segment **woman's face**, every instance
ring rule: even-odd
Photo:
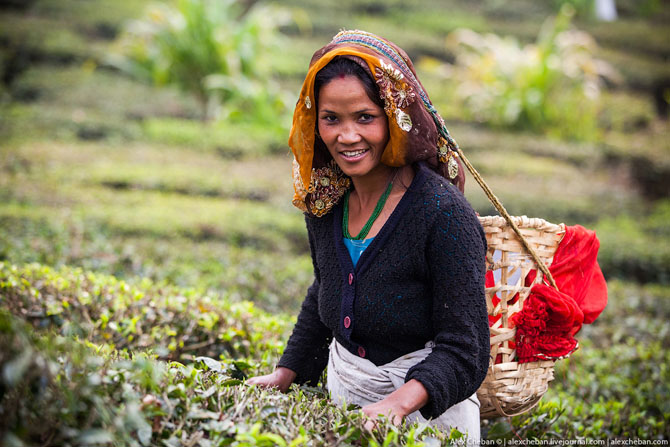
[[[374,171],[388,168],[380,163],[381,157],[389,138],[388,125],[386,115],[383,109],[373,102],[368,96],[361,81],[355,76],[338,77],[321,87],[319,94],[317,124],[320,136],[335,161],[346,175],[353,177],[362,177]]]

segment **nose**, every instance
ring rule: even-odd
[[[352,123],[346,123],[348,124],[343,124],[338,135],[337,139],[338,143],[348,145],[354,144],[360,142],[362,138],[358,130],[356,125]]]

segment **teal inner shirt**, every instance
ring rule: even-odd
[[[354,267],[355,267],[362,254],[374,239],[374,237],[363,240],[356,240],[345,238],[342,239],[351,257]]]

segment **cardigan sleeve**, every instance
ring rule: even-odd
[[[405,380],[415,379],[423,384],[429,395],[429,402],[419,410],[425,418],[436,418],[450,407],[464,400],[476,392],[486,376],[490,353],[489,329],[484,287],[486,242],[483,231],[475,213],[460,192],[450,187],[438,203],[437,215],[427,240],[426,253],[431,284],[433,304],[432,324],[436,335],[432,352],[422,361],[408,370]]]
[[[308,220],[307,225],[310,249],[314,268],[314,281],[308,290],[292,333],[282,356],[277,366],[287,367],[297,373],[294,383],[316,385],[328,361],[329,345],[333,335],[331,330],[322,323],[318,311],[318,300],[320,285],[320,274],[315,255],[315,242]]]

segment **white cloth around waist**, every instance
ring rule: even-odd
[[[327,376],[327,386],[331,395],[331,399],[341,406],[354,404],[362,407],[380,401],[404,384],[407,370],[424,359],[432,352],[433,342],[428,342],[425,348],[409,353],[383,365],[377,366],[369,360],[357,356],[351,353],[333,338],[330,348]],[[421,422],[444,429],[456,428],[462,433],[468,434],[468,443],[477,443],[480,439],[480,404],[475,393],[463,401],[449,408],[437,418],[427,421],[418,410],[406,417],[408,423]]]

